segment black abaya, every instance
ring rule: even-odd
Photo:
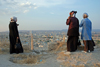
[[[77,49],[78,40],[78,36],[69,36],[67,42],[67,51],[72,52],[76,51]]]
[[[21,38],[18,38],[18,42],[20,43],[21,49],[17,50],[15,48],[16,41],[17,37],[19,37],[19,35],[16,22],[10,22],[9,27],[9,34],[10,46],[10,54],[15,53],[23,53],[23,50],[22,45],[20,39]]]
[[[69,25],[69,28],[67,33],[68,37],[67,44],[67,51],[72,52],[77,50],[77,46],[81,45],[80,41],[79,40],[79,20],[75,17],[69,17],[71,18],[67,19],[66,25]]]

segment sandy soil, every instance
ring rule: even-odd
[[[19,64],[13,63],[9,61],[9,58],[13,56],[9,54],[0,54],[0,67],[60,67],[59,63],[56,61],[57,55],[53,54],[46,55],[42,58],[46,59],[44,63],[38,64]]]
[[[89,53],[85,53],[81,52],[83,50],[77,50],[76,52],[72,52],[70,55],[64,54],[66,52],[61,51],[61,50],[56,53],[50,53],[52,52],[42,55],[41,59],[42,58],[46,60],[42,63],[38,64],[20,64],[14,63],[10,61],[9,61],[12,56],[17,54],[12,54],[11,56],[8,52],[6,53],[1,53],[0,56],[0,67],[100,67],[100,48],[96,48],[93,52]]]
[[[69,55],[70,54],[64,54],[64,52],[60,52],[58,55],[57,59],[63,67],[100,67],[100,48],[98,48],[93,51],[94,52],[88,53],[84,53],[78,50],[79,51],[73,52]]]

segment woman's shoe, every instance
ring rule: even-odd
[[[82,52],[87,53],[86,51],[82,51]]]
[[[88,50],[89,53],[92,51]]]
[[[69,55],[72,53],[70,52],[66,52],[63,54]]]

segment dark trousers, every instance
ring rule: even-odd
[[[68,36],[67,45],[67,51],[72,52],[76,51],[77,49],[78,40],[78,36]]]
[[[93,48],[94,45],[92,40],[85,40],[83,41],[84,45],[84,51],[88,52],[88,50],[93,51],[94,51],[94,46]]]

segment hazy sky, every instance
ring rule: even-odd
[[[82,16],[84,12],[87,12],[89,14],[89,18],[92,22],[93,29],[100,29],[100,0],[0,0],[0,31],[7,31],[9,30],[8,27],[10,20],[10,19],[12,16],[16,16],[18,18],[18,22],[17,22],[19,25],[19,30],[57,30],[68,29],[68,26],[66,26],[66,19],[68,18],[69,14],[70,11],[75,10],[79,13],[77,13],[77,18],[79,19],[80,23],[83,18]]]

